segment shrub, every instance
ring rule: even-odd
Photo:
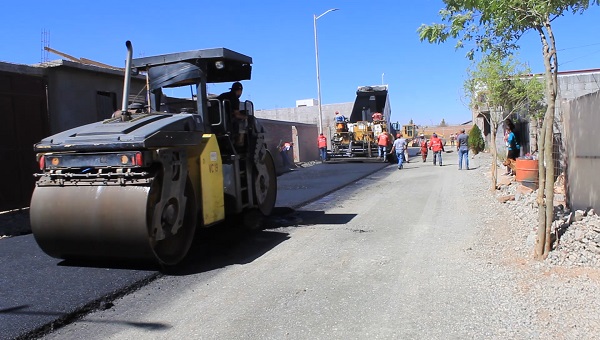
[[[485,141],[479,128],[475,123],[469,133],[468,139],[468,143],[473,153],[476,154],[484,150],[485,146]]]

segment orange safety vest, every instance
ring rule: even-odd
[[[443,150],[443,146],[442,141],[440,138],[436,137],[432,137],[430,143],[432,151],[437,152],[437,151],[441,151]]]
[[[387,146],[389,143],[389,136],[385,133],[378,135],[378,145],[381,146]]]
[[[322,137],[321,134],[318,138],[318,148],[327,147],[327,138],[323,135]]]

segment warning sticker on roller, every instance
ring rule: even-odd
[[[215,162],[217,161],[217,152],[214,152],[214,151],[210,153],[210,161]]]

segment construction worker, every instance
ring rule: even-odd
[[[442,166],[442,152],[444,152],[444,145],[443,141],[439,138],[438,137],[436,133],[433,133],[430,143],[429,149],[433,151],[433,165],[436,165],[437,158],[439,158],[439,166]]]
[[[373,113],[372,117],[372,121],[375,122],[381,121],[383,118],[382,114],[380,112],[376,112],[374,113]]]
[[[403,137],[401,133],[396,134],[396,139],[393,144],[392,148],[388,154],[392,154],[395,150],[398,161],[398,165],[397,165],[399,170],[403,168],[404,155],[404,151],[407,147],[407,143],[405,139]]]
[[[220,94],[217,98],[222,101],[227,100],[229,101],[230,105],[233,130],[232,132],[235,139],[235,145],[239,147],[244,146],[245,142],[245,137],[248,126],[248,118],[246,114],[240,111],[240,101],[239,99],[242,94],[243,90],[243,85],[239,82],[234,82],[231,86],[230,91]]]
[[[386,162],[387,159],[386,154],[387,147],[390,142],[390,138],[386,131],[382,131],[377,138],[378,144],[378,158],[381,158],[382,162]]]
[[[339,111],[336,111],[335,114],[335,122],[342,123],[346,121],[345,115],[344,117]]]
[[[324,162],[327,160],[327,139],[322,132],[318,137],[318,146],[320,153],[321,161]]]
[[[279,149],[282,160],[283,166],[289,169],[293,166],[292,165],[289,159],[288,155],[288,151],[293,147],[294,143],[290,142],[285,142],[284,144],[281,140],[280,142]]]
[[[420,136],[419,142],[420,150],[423,162],[426,162],[427,157],[428,153],[428,142],[423,133],[421,133]]]

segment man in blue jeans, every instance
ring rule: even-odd
[[[401,133],[400,133],[395,136],[397,137],[393,144],[392,148],[388,154],[392,154],[395,150],[398,161],[398,168],[399,170],[403,168],[404,155],[404,151],[407,147],[407,144],[406,139],[403,138]]]
[[[322,163],[323,162],[327,161],[327,139],[324,135],[323,133],[320,133],[318,137],[318,146],[320,153]]]
[[[461,133],[456,137],[458,156],[459,157],[458,162],[458,169],[461,170],[462,168],[462,161],[464,157],[465,162],[466,170],[469,170],[469,166],[468,153],[469,149],[468,144],[468,135],[466,135],[465,130],[466,129],[461,129]]]

